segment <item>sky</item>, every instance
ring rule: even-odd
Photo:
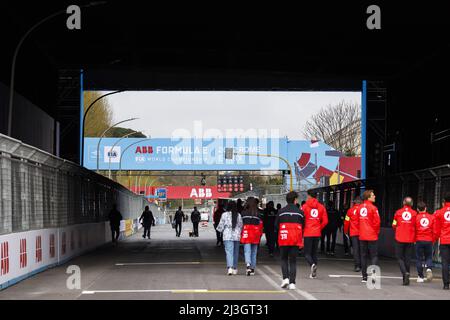
[[[140,118],[120,125],[141,132],[153,138],[170,138],[176,129],[185,129],[195,135],[194,127],[202,129],[202,134],[206,136],[213,136],[218,134],[217,130],[225,136],[227,129],[260,130],[266,131],[269,136],[277,131],[280,137],[287,137],[292,140],[303,140],[303,129],[306,122],[311,116],[330,104],[334,105],[343,100],[350,102],[361,104],[361,92],[330,92],[254,91],[128,91],[106,97],[113,111],[114,123],[134,117]],[[207,129],[218,129],[208,133]]]

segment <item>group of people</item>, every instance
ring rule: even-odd
[[[255,274],[257,252],[261,237],[265,232],[270,256],[278,246],[280,253],[282,277],[282,288],[295,289],[296,273],[296,265],[299,249],[303,248],[305,257],[310,267],[310,279],[317,278],[318,257],[317,255],[319,244],[330,221],[328,211],[316,198],[312,191],[308,191],[307,200],[299,205],[297,192],[291,192],[286,195],[287,205],[283,208],[278,204],[276,209],[273,202],[268,202],[265,211],[258,207],[258,199],[249,197],[244,204],[232,201],[228,203],[226,208],[218,208],[219,215],[215,215],[215,225],[218,236],[217,245],[223,244],[225,248],[228,275],[236,275],[237,271],[240,244],[243,244],[246,269],[246,274],[250,276]],[[428,213],[425,202],[417,203],[417,212],[413,208],[413,201],[411,197],[405,197],[402,207],[395,213],[392,225],[395,232],[395,251],[403,278],[403,285],[409,285],[411,255],[415,243],[418,278],[419,283],[432,280],[433,258],[433,244],[438,241],[442,263],[442,278],[445,290],[449,290],[450,232],[450,193],[446,193],[441,209],[432,214]],[[356,197],[351,208],[347,212],[344,223],[344,234],[348,236],[352,247],[355,267],[354,271],[362,273],[362,282],[368,282],[368,266],[378,266],[378,238],[380,231],[380,217],[375,202],[376,197],[373,190],[366,190],[361,197]]]
[[[176,232],[176,236],[179,237],[181,236],[182,224],[182,222],[184,222],[188,221],[188,217],[182,210],[182,209],[181,205],[175,213],[174,219],[172,222],[172,224]],[[192,212],[190,216],[193,227],[192,235],[195,237],[199,237],[199,231],[198,227],[201,220],[201,215],[199,211],[198,212],[197,207],[194,207]]]

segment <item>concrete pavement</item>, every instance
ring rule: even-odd
[[[412,272],[411,284],[408,288],[401,285],[401,276],[396,261],[389,259],[381,259],[381,289],[369,290],[361,281],[360,273],[353,272],[353,263],[351,259],[342,256],[332,257],[320,257],[317,279],[309,279],[309,268],[304,258],[299,256],[297,275],[297,290],[284,290],[279,287],[281,282],[279,257],[272,258],[267,254],[264,238],[258,254],[258,263],[255,276],[246,277],[242,248],[240,253],[239,274],[235,276],[226,276],[225,254],[222,247],[216,247],[215,232],[212,227],[200,228],[200,238],[188,238],[191,223],[184,223],[181,238],[175,237],[175,232],[170,225],[152,227],[152,240],[142,239],[142,230],[132,237],[122,240],[118,246],[108,245],[82,256],[76,258],[66,264],[45,271],[0,292],[0,299],[79,299],[83,300],[100,299],[158,299],[192,300],[198,299],[243,300],[270,300],[375,299],[385,300],[398,299],[450,299],[450,292],[442,290],[442,283],[440,279],[440,269],[435,269],[435,279],[430,283],[415,283],[415,265],[411,266]],[[69,276],[66,272],[69,265],[78,265],[81,271],[81,289],[68,290],[66,283]]]

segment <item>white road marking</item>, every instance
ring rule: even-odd
[[[168,289],[152,290],[148,290],[86,290],[82,291],[82,294],[87,295],[92,295],[98,293],[172,293],[176,294],[195,293],[240,293],[245,294],[266,293],[271,293],[269,294],[278,293],[287,293],[282,290],[240,290],[230,289],[220,290],[198,289]]]
[[[118,266],[137,265],[197,265],[202,263],[200,262],[157,262],[153,263],[117,263],[114,265]]]
[[[329,275],[329,277],[334,278],[362,278],[362,275]],[[378,276],[379,278],[384,279],[403,279],[402,277],[392,276]],[[410,280],[415,280],[418,278],[416,277],[410,277]]]
[[[273,280],[265,273],[260,269],[259,272],[265,280],[275,288],[278,288],[276,289],[280,290],[280,285],[278,284]],[[289,291],[287,289],[286,291],[294,300],[298,300],[298,298]]]
[[[311,294],[303,290],[297,289],[294,290],[303,297],[308,300],[319,300]],[[268,266],[263,266],[274,275],[278,277],[279,277],[279,274],[275,272],[272,268]]]

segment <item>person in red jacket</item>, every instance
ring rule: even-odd
[[[418,273],[417,283],[424,283],[424,274],[423,269],[424,265],[426,268],[427,281],[431,281],[433,276],[432,272],[433,264],[432,256],[433,252],[433,242],[435,241],[434,230],[434,215],[427,213],[427,208],[425,203],[421,201],[417,204],[418,213],[416,217],[416,266]]]
[[[311,268],[310,278],[316,278],[317,272],[317,262],[318,264],[317,253],[318,245],[321,238],[322,231],[328,222],[328,216],[325,208],[315,197],[315,193],[311,190],[307,190],[307,202],[303,205],[302,210],[305,216],[304,241],[304,245],[305,257]]]
[[[409,285],[410,271],[410,264],[413,246],[415,241],[416,218],[417,212],[412,209],[413,204],[413,200],[410,196],[403,199],[403,207],[397,210],[394,216],[392,226],[395,232],[395,237],[396,243],[395,247],[396,255],[403,278],[403,285]]]
[[[278,232],[278,242],[280,250],[282,275],[283,279],[281,286],[283,288],[287,288],[291,290],[295,289],[296,275],[296,258],[298,254],[299,248],[303,247],[302,238],[302,233],[304,221],[304,214],[296,205],[298,202],[298,195],[296,191],[291,191],[286,196],[287,205],[279,210],[275,222],[275,228]]]
[[[358,209],[361,203],[361,199],[358,195],[353,201],[353,205],[347,212],[344,223],[344,233],[349,235],[351,244],[353,249],[354,267],[355,272],[361,272],[361,261],[359,241],[359,213]]]
[[[246,205],[242,213],[243,227],[241,235],[241,243],[244,244],[244,255],[247,268],[246,272],[247,276],[255,275],[256,261],[258,248],[263,232],[263,228],[262,213],[258,206],[258,200],[253,197],[249,197],[246,202]]]
[[[368,259],[370,259],[371,265],[378,266],[378,251],[377,242],[380,229],[380,219],[377,207],[373,204],[376,198],[373,190],[366,190],[363,194],[363,203],[358,207],[359,217],[359,230],[360,248],[361,258],[362,278],[362,282],[367,282],[367,277]]]
[[[444,286],[443,289],[445,290],[449,290],[449,273],[450,247],[450,192],[447,192],[444,197],[444,204],[442,208],[436,211],[434,215],[435,219],[434,228],[435,237],[439,238],[440,244],[439,248],[441,257],[442,267],[442,277]]]

